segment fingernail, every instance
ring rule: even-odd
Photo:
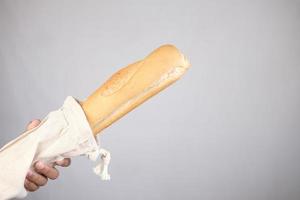
[[[36,168],[40,170],[42,170],[44,168],[44,164],[42,162],[38,162],[36,165]]]

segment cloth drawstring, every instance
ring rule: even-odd
[[[94,168],[95,175],[96,174],[100,176],[102,180],[110,180],[110,174],[108,172],[108,166],[110,162],[111,156],[110,157],[110,152],[102,148],[99,149],[99,154],[101,159],[100,163]]]

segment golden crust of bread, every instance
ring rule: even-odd
[[[139,105],[168,86],[180,78],[189,67],[189,63],[176,47],[172,45],[163,45],[155,50],[145,58],[128,66],[121,69],[113,75],[101,86],[84,101],[80,102],[83,109],[94,134],[97,135],[102,130],[107,127]]]

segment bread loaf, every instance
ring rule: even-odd
[[[177,48],[171,45],[164,45],[153,51],[150,55],[149,55],[143,59],[127,66],[128,67],[123,68],[114,74],[101,86],[84,101],[80,102],[83,109],[95,136],[104,129],[142,103],[168,86],[174,82],[182,76],[188,68],[190,64],[183,54],[181,54]]]

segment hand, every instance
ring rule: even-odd
[[[57,162],[51,165],[47,165],[39,161],[34,164],[34,171],[28,171],[24,184],[25,189],[28,191],[32,192],[37,190],[40,186],[45,186],[48,180],[49,179],[53,180],[55,179],[59,176],[59,172],[58,171],[55,167],[55,165],[66,167],[70,165],[71,161],[69,158],[66,158],[61,161],[57,161]],[[27,126],[27,130],[30,130],[34,128],[40,124],[40,120],[32,120]]]

